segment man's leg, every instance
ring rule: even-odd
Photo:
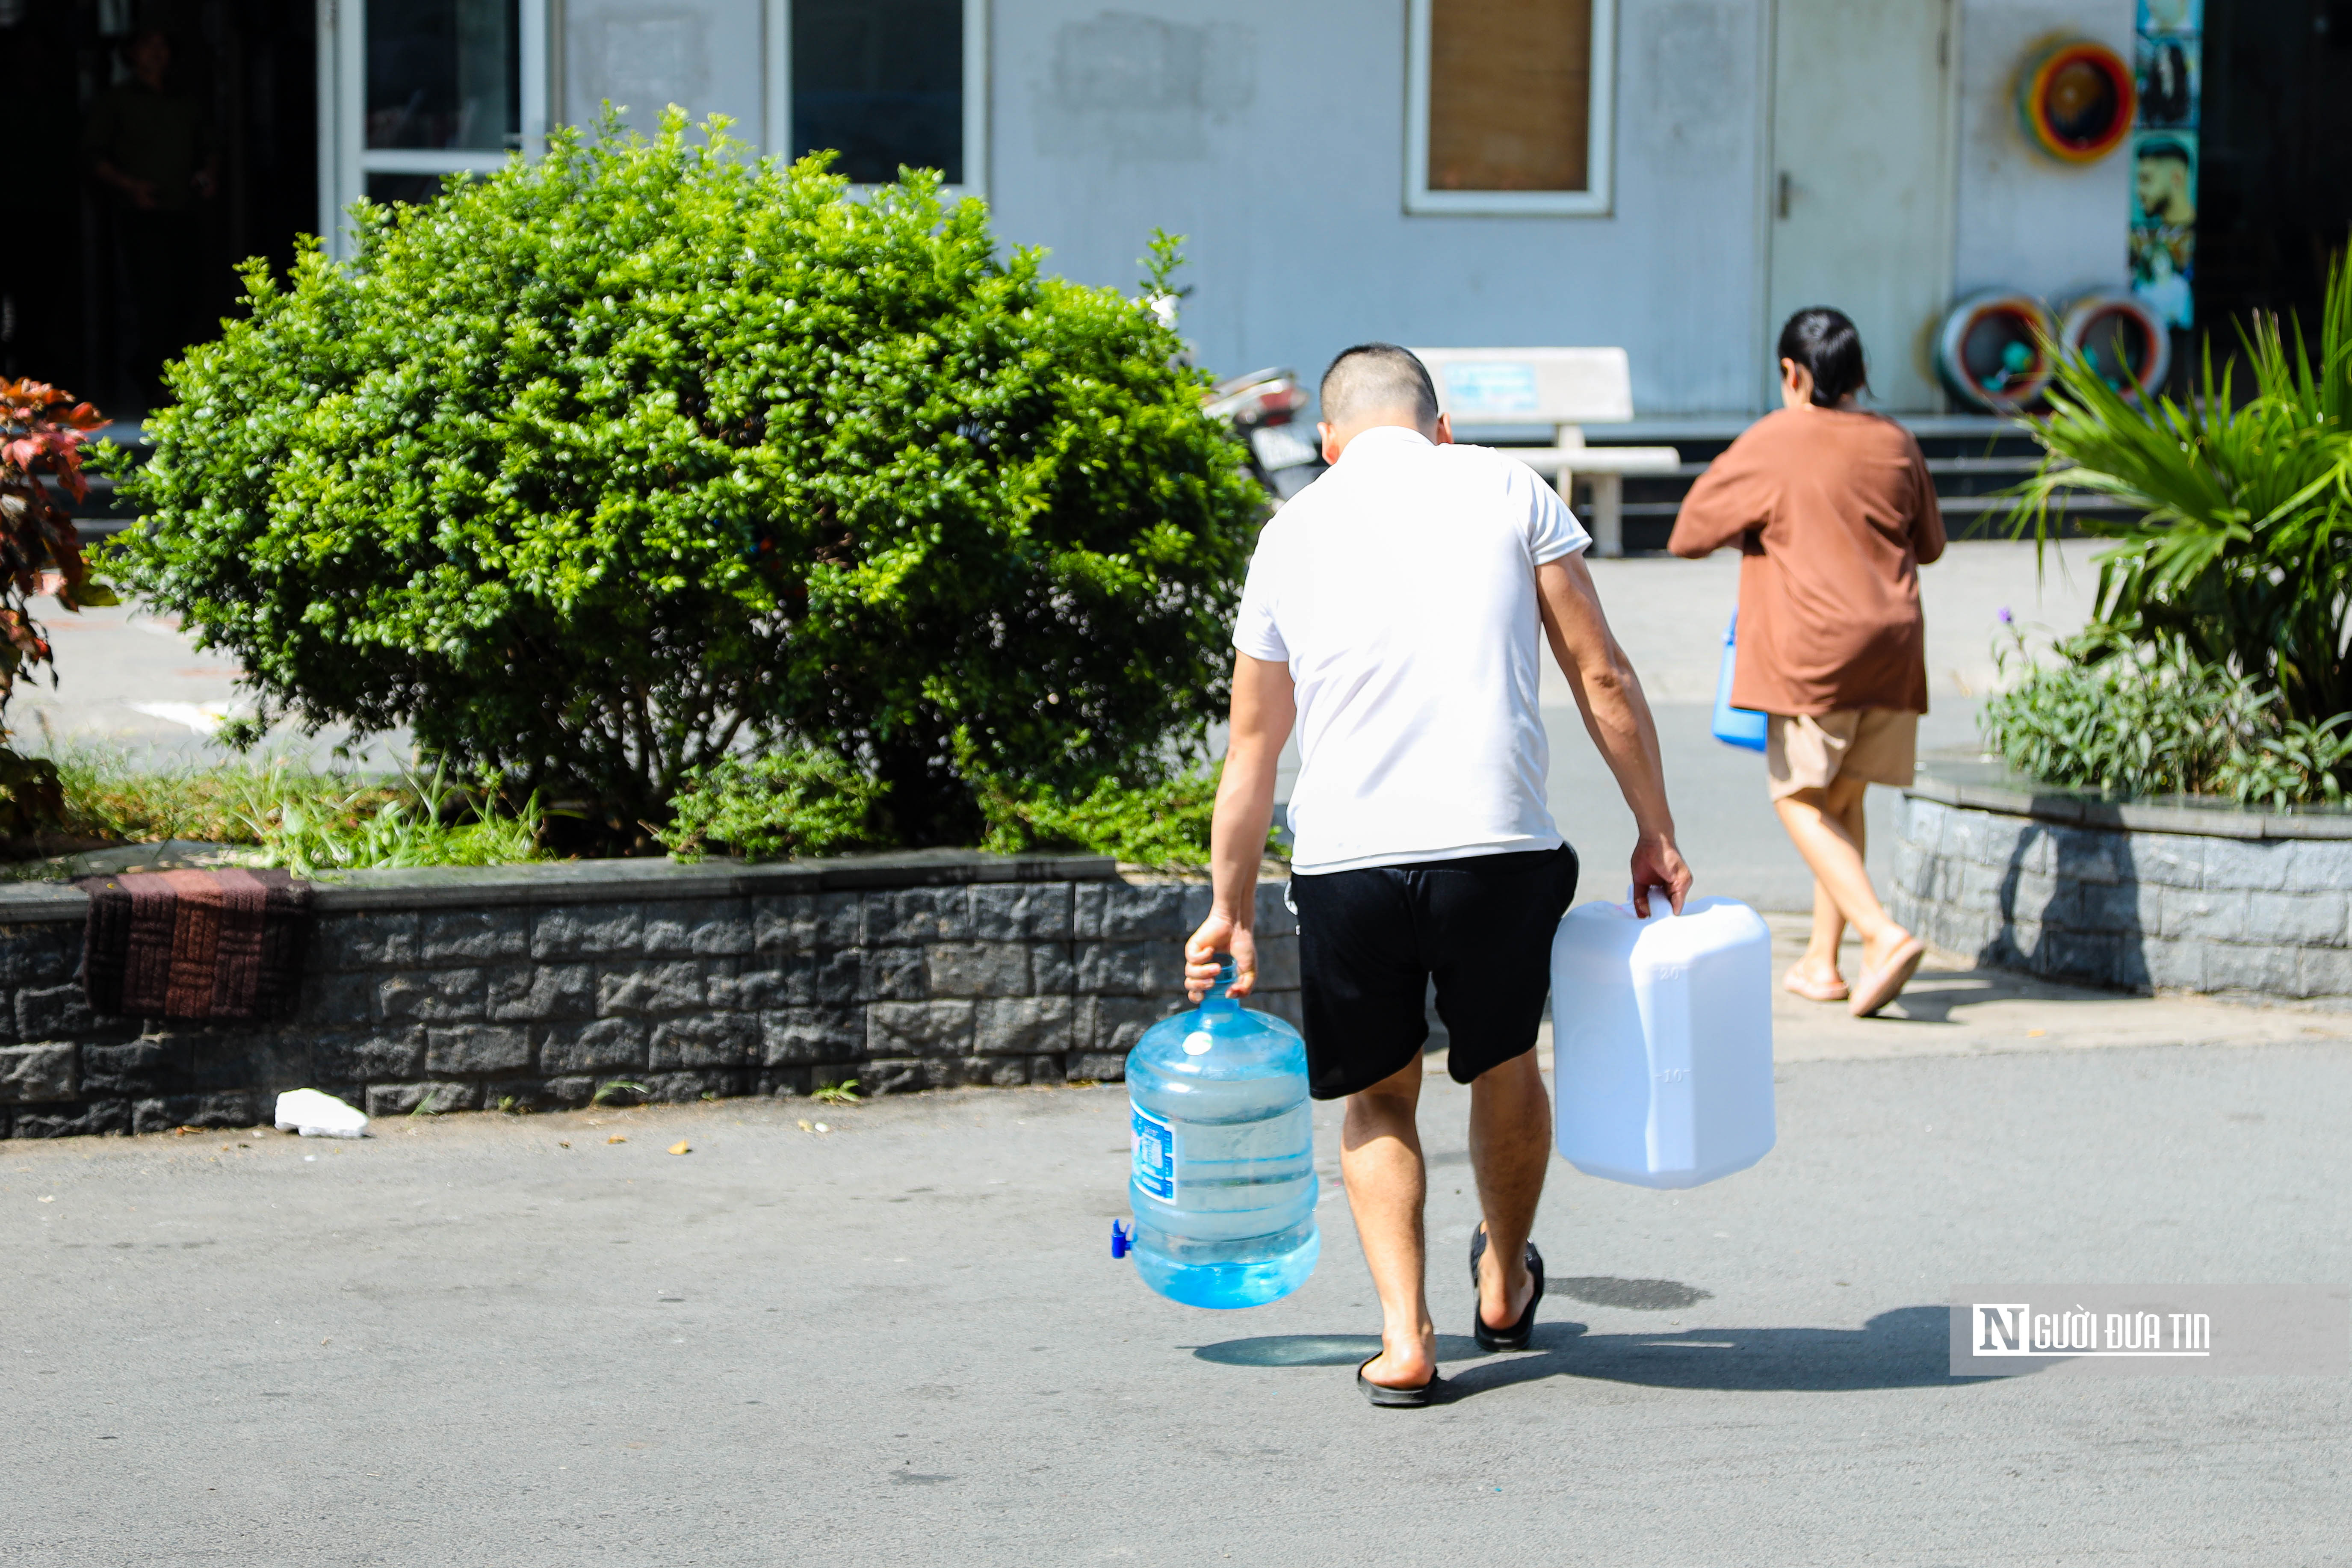
[[[1482,1073],[1473,1083],[1469,1149],[1488,1241],[1478,1278],[1478,1312],[1489,1328],[1510,1328],[1524,1315],[1534,1287],[1525,1265],[1525,1254],[1552,1152],[1550,1104],[1533,1049]]]
[[[1805,788],[1774,802],[1780,819],[1822,889],[1825,889],[1840,912],[1863,938],[1864,971],[1876,968],[1910,935],[1887,916],[1870,882],[1864,862],[1862,845],[1863,800],[1867,782],[1841,775],[1824,788]]]
[[[1420,1388],[1435,1373],[1434,1331],[1425,1295],[1424,1166],[1415,1115],[1424,1066],[1417,1054],[1404,1068],[1347,1099],[1342,1138],[1341,1167],[1350,1207],[1383,1313],[1382,1352],[1363,1370],[1371,1382],[1393,1387]]]

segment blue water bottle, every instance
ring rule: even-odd
[[[1113,1257],[1132,1251],[1142,1279],[1159,1293],[1187,1305],[1222,1309],[1263,1305],[1289,1294],[1308,1278],[1319,1254],[1310,1103],[1302,1039],[1292,1026],[1265,1013],[1245,1011],[1227,993],[1235,972],[1229,958],[1200,1007],[1154,1025],[1127,1058],[1132,1127],[1131,1233],[1113,1223]]]

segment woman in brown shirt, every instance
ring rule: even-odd
[[[1668,546],[1677,555],[1696,559],[1733,542],[1742,551],[1734,705],[1769,713],[1767,766],[1775,809],[1816,878],[1814,922],[1809,950],[1783,980],[1789,990],[1818,1001],[1847,1000],[1855,1016],[1871,1016],[1895,997],[1919,966],[1924,946],[1886,915],[1864,868],[1865,786],[1912,782],[1917,721],[1928,704],[1916,567],[1939,558],[1947,542],[1932,483],[1916,439],[1897,423],[1854,407],[1866,381],[1860,335],[1843,312],[1819,308],[1799,311],[1784,327],[1779,344],[1784,407],[1750,426],[1696,483],[1682,506]],[[1849,921],[1864,940],[1862,977],[1850,991],[1839,972],[1838,951]]]

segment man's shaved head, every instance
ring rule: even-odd
[[[1424,365],[1407,349],[1387,342],[1370,342],[1348,348],[1336,357],[1323,377],[1319,388],[1320,421],[1340,431],[1373,415],[1406,413],[1424,433],[1433,429],[1440,414],[1434,385]]]

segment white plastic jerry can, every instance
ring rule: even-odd
[[[1660,889],[1650,893],[1651,918],[1636,917],[1630,903],[1588,902],[1568,912],[1559,927],[1552,951],[1556,1142],[1559,1154],[1587,1174],[1653,1188],[1693,1187],[1754,1165],[1775,1143],[1769,929],[1755,910],[1736,900],[1692,899],[1676,917]]]

